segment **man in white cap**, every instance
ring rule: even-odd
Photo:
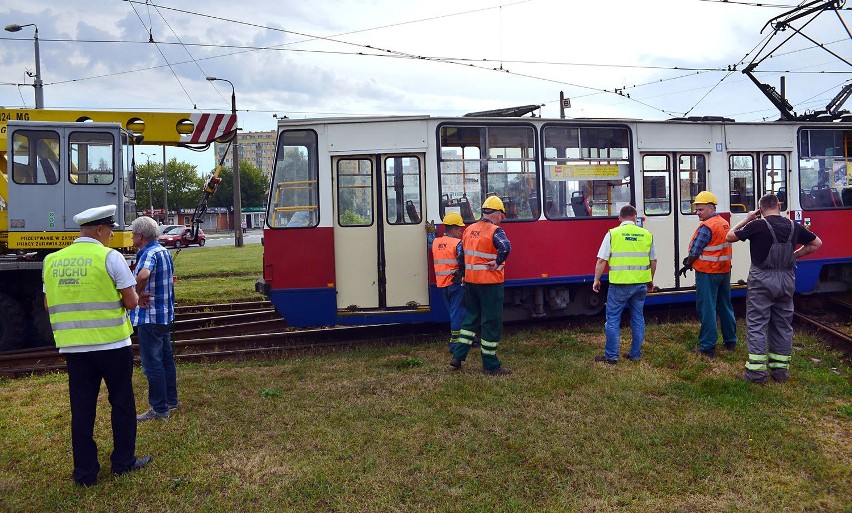
[[[68,247],[45,257],[43,275],[45,297],[56,345],[66,359],[69,383],[73,458],[74,462],[73,480],[79,485],[90,486],[96,484],[100,468],[93,432],[101,380],[105,381],[112,410],[113,451],[110,458],[112,473],[119,475],[141,468],[151,461],[151,456],[135,458],[136,426],[135,400],[132,386],[133,354],[130,347],[132,329],[126,312],[136,307],[138,300],[134,278],[121,254],[107,246],[113,236],[115,204],[88,209],[74,216],[74,220],[80,227],[80,236]]]

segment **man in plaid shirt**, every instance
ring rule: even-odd
[[[137,422],[168,418],[170,410],[177,408],[176,371],[169,330],[174,318],[174,289],[173,280],[174,270],[171,254],[158,243],[158,225],[152,218],[144,216],[132,221],[131,228],[134,247],[138,250],[135,270],[136,290],[140,297],[139,306],[130,313],[131,324],[136,327],[143,370],[149,382],[148,399],[151,409],[137,416]]]

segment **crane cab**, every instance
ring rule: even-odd
[[[124,230],[136,216],[132,146],[135,137],[116,123],[62,123],[9,121],[7,131],[8,150],[7,155],[8,202],[7,207],[8,237],[7,246],[9,250],[42,250],[67,246],[78,236],[79,228],[73,220],[74,214],[94,206],[113,204],[117,205],[116,220],[118,224],[111,246],[121,248],[132,246],[130,231]]]

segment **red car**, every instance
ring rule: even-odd
[[[206,242],[206,237],[202,229],[198,228],[198,236],[196,240],[191,240],[191,231],[189,227],[183,226],[176,226],[167,230],[158,238],[158,242],[163,246],[180,248],[196,244],[200,246],[204,246]]]

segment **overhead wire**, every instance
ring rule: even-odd
[[[183,91],[192,104],[196,106],[196,104],[187,90],[182,83],[180,79],[162,50],[153,38],[152,34],[149,30],[149,42],[154,44],[163,59],[168,65],[169,70],[170,70]],[[145,23],[141,16],[136,9],[135,6],[131,5],[132,9],[139,19],[141,23],[145,26]],[[148,5],[148,1],[146,0],[145,5]],[[150,30],[152,31],[152,26]]]

